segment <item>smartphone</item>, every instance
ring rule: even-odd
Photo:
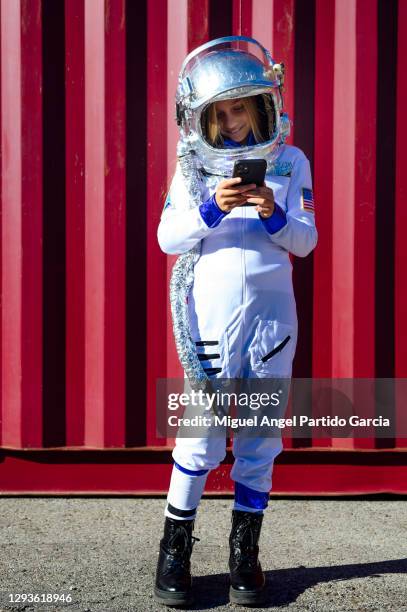
[[[262,159],[248,159],[244,160],[236,161],[234,165],[232,178],[241,177],[242,179],[240,185],[246,185],[254,183],[258,186],[262,186],[264,182],[267,166],[266,160]]]

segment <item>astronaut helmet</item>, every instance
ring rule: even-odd
[[[285,142],[290,130],[290,121],[287,114],[283,112],[283,99],[284,65],[275,63],[269,52],[257,40],[244,36],[229,36],[210,41],[194,50],[185,58],[180,72],[176,96],[176,119],[180,129],[181,137],[179,150],[195,152],[198,167],[208,173],[214,175],[231,176],[234,163],[236,160],[262,158],[267,160],[269,168],[277,157],[279,145]],[[219,130],[214,134],[213,124],[214,110],[213,104],[219,101],[241,99],[246,111],[250,110],[249,115],[253,137],[247,144],[230,148],[225,145]]]

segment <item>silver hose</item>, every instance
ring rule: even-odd
[[[200,242],[194,248],[178,257],[173,267],[170,282],[170,298],[174,337],[180,362],[186,373],[190,384],[193,389],[206,389],[209,379],[198,358],[195,344],[192,337],[189,318],[187,298],[194,282],[194,266],[200,256]],[[177,154],[183,177],[190,196],[190,207],[200,206],[201,202],[200,177],[196,166],[194,153],[181,140],[178,145]]]

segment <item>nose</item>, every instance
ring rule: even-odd
[[[236,126],[236,120],[230,112],[226,112],[224,115],[223,120],[224,126],[226,130],[234,129]]]

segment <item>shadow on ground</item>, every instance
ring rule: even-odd
[[[317,584],[361,578],[373,578],[385,574],[400,574],[407,573],[407,558],[403,559],[359,564],[353,564],[330,567],[321,567],[307,568],[302,566],[295,568],[266,571],[267,588],[264,602],[261,606],[262,609],[277,607],[284,607],[295,602],[300,595]],[[209,576],[194,577],[194,589],[196,603],[187,609],[194,610],[205,610],[229,604],[228,590],[229,586],[229,579],[227,574],[216,574]]]

